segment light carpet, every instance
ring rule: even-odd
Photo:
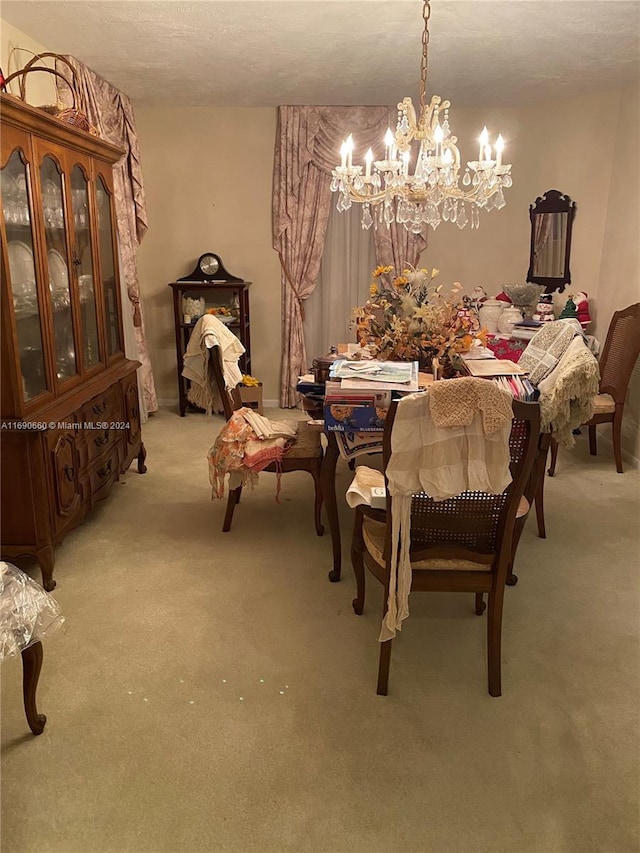
[[[369,577],[365,615],[356,618],[350,606],[355,590],[349,558],[351,512],[342,499],[351,474],[341,461],[337,480],[343,535],[343,582],[330,584],[331,542],[313,530],[313,482],[305,472],[283,476],[282,503],[275,503],[275,477],[263,473],[257,491],[244,493],[229,534],[221,534],[225,502],[211,500],[205,456],[222,419],[161,411],[144,426],[148,473],[142,477],[132,468],[103,503],[57,548],[56,596],[67,619],[66,631],[46,643],[37,704],[49,719],[42,737],[31,737],[22,710],[20,661],[12,658],[2,666],[2,840],[5,853],[268,851],[323,853],[521,851],[531,853],[638,850],[638,618],[639,472],[616,473],[609,449],[590,458],[584,435],[574,450],[561,452],[556,477],[547,481],[547,540],[538,539],[531,519],[520,543],[516,569],[521,582],[506,591],[503,643],[503,697],[490,698],[486,687],[485,617],[474,616],[473,595],[417,594],[410,601],[411,614],[393,648],[389,697],[375,695],[382,589]]]

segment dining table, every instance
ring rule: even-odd
[[[320,477],[322,496],[332,544],[332,567],[328,573],[329,580],[333,583],[340,581],[342,564],[342,543],[336,489],[336,472],[338,461],[342,456],[351,468],[358,456],[382,453],[384,426],[364,433],[330,431],[325,426],[323,418],[313,416],[309,423],[309,427],[325,434],[326,446],[321,464]],[[535,505],[538,528],[538,535],[542,538],[546,537],[543,506],[545,467],[550,438],[550,434],[541,434],[536,462],[526,492],[527,501]],[[301,380],[296,389],[305,397],[312,400],[315,407],[319,407],[324,394],[324,383],[315,384],[312,388],[310,383]],[[526,518],[521,518],[516,526],[515,544],[516,545]],[[514,585],[518,581],[510,564],[507,585]]]

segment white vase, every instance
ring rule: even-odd
[[[206,302],[204,296],[196,297],[192,297],[184,295],[183,298],[183,313],[191,316],[192,320],[196,320],[204,314],[206,309]]]
[[[498,333],[498,324],[504,308],[504,301],[493,299],[487,299],[481,306],[479,312],[479,316],[482,327],[486,329],[489,333],[494,334]]]
[[[511,335],[515,324],[521,322],[523,318],[522,312],[515,306],[511,306],[504,309],[498,321],[498,328],[501,334]]]

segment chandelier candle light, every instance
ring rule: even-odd
[[[362,204],[361,226],[367,230],[373,223],[372,207],[377,210],[378,221],[390,225],[396,218],[409,232],[420,233],[427,224],[435,229],[442,220],[456,223],[462,230],[470,220],[472,229],[479,227],[479,210],[505,207],[503,188],[512,186],[511,164],[503,164],[504,139],[498,135],[492,150],[486,126],[479,137],[478,160],[467,162],[461,188],[459,175],[461,160],[456,137],[451,134],[448,115],[450,102],[435,95],[426,104],[426,89],[429,35],[430,0],[425,0],[423,10],[424,25],[420,88],[420,110],[418,118],[410,97],[398,104],[398,120],[395,135],[388,129],[385,138],[385,160],[375,161],[371,148],[366,152],[364,175],[362,166],[352,166],[354,143],[351,134],[341,147],[341,164],[332,171],[331,190],[339,192],[337,208],[340,212],[349,209],[354,201]],[[415,140],[416,144],[414,157],[411,148]],[[409,167],[414,163],[413,175]],[[394,213],[394,200],[398,204]]]

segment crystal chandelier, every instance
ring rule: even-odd
[[[443,221],[456,223],[461,230],[471,221],[471,228],[479,228],[479,210],[505,207],[503,188],[512,186],[511,164],[502,164],[504,141],[499,134],[494,146],[494,159],[486,126],[479,138],[478,160],[467,162],[460,184],[461,159],[456,137],[451,134],[448,115],[450,102],[435,95],[426,104],[426,90],[429,34],[430,0],[424,0],[420,98],[420,111],[418,116],[410,98],[405,98],[398,106],[398,119],[395,135],[389,128],[385,137],[385,160],[375,161],[371,148],[365,154],[365,169],[352,163],[354,143],[351,134],[341,147],[341,165],[332,170],[331,190],[339,193],[337,208],[341,212],[349,209],[354,201],[362,204],[362,229],[369,229],[374,221],[374,215],[388,226],[396,219],[409,231],[419,234],[427,224],[435,228]]]

